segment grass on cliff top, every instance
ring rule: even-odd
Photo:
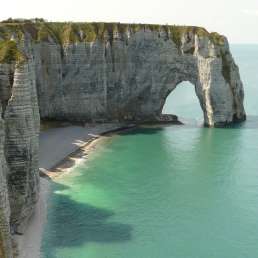
[[[1,238],[1,231],[0,234],[0,257],[1,257],[5,258],[6,256],[5,255],[3,241]]]
[[[180,48],[182,44],[182,37],[187,33],[192,33],[196,35],[201,38],[204,37],[208,37],[211,42],[215,45],[221,46],[225,44],[225,37],[215,32],[210,33],[205,29],[201,27],[191,26],[169,26],[171,36],[173,41],[174,41],[178,48]]]
[[[23,39],[25,30],[24,29],[24,25],[19,23],[0,23],[0,39],[6,40],[10,40],[13,36],[14,37],[19,40],[21,40]]]
[[[163,31],[175,42],[178,47],[181,47],[182,36],[186,33],[192,32],[200,37],[208,37],[216,45],[224,45],[224,37],[216,33],[210,33],[202,27],[188,26],[165,25],[149,24],[135,24],[115,23],[111,23],[91,22],[93,23],[79,22],[75,23],[71,22],[47,22],[42,19],[37,18],[32,20],[14,20],[10,19],[0,23],[0,37],[7,39],[12,34],[16,34],[19,39],[21,38],[25,31],[31,34],[32,38],[37,41],[48,41],[53,39],[60,44],[82,42],[92,42],[98,39],[102,40],[107,39],[112,40],[115,33],[118,33],[122,35],[126,32],[135,33],[141,30],[149,30],[158,32]]]
[[[8,41],[4,41],[0,42],[0,63],[7,63],[9,64],[14,62],[21,63],[25,61],[26,61],[26,59],[24,55],[18,48],[16,42],[15,42],[11,40],[6,40]]]

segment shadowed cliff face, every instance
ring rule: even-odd
[[[2,119],[0,117],[0,257],[7,258],[11,258],[12,256],[12,248],[10,230],[9,226],[10,218],[10,209],[8,191],[6,181],[7,169],[5,156],[4,151],[4,124]]]
[[[226,38],[216,33],[208,33],[205,29],[196,27],[99,23],[53,23],[24,21],[16,22],[0,23],[0,93],[1,125],[0,132],[1,141],[0,152],[1,163],[7,165],[0,167],[0,252],[5,252],[6,257],[11,258],[10,232],[22,232],[24,223],[31,214],[38,197],[38,147],[39,113],[42,119],[97,121],[115,121],[152,122],[159,121],[166,98],[181,81],[189,81],[195,85],[195,90],[203,111],[205,124],[209,126],[215,126],[245,120],[245,114],[243,103],[243,88],[238,69],[231,55]]]
[[[11,233],[23,233],[26,221],[34,211],[34,206],[38,198],[39,189],[38,178],[38,145],[39,123],[39,116],[36,91],[35,82],[35,74],[31,68],[33,65],[30,61],[26,63],[13,65],[14,64],[0,64],[0,87],[1,91],[0,100],[1,104],[0,149],[0,222],[0,248],[4,246],[4,258],[12,258],[12,240]]]

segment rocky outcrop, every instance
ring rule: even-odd
[[[146,121],[156,121],[160,119],[162,108],[168,95],[181,81],[190,81],[195,87],[196,93],[203,111],[205,124],[209,126],[221,125],[246,119],[243,104],[243,88],[238,69],[231,55],[228,43],[226,38],[216,33],[208,33],[205,29],[197,27],[147,25],[100,23],[60,23],[28,22],[10,23],[2,26],[3,35],[9,35],[9,42],[18,42],[15,58],[25,62],[27,57],[33,60],[35,69],[40,113],[42,119],[105,121],[115,120]],[[12,59],[7,55],[6,59]]]
[[[112,25],[111,30],[107,29],[102,38],[96,36],[94,41],[88,42],[82,38],[74,39],[75,42],[65,42],[61,45],[57,44],[54,36],[49,37],[46,41],[35,44],[34,48],[40,111],[41,117],[47,119],[103,121],[109,120],[152,121],[159,120],[167,95],[182,81],[190,81],[195,87],[197,96],[203,111],[205,124],[209,126],[215,126],[246,119],[243,104],[243,88],[238,69],[230,53],[228,43],[226,38],[215,33],[211,34],[200,28],[188,27],[171,27],[161,26],[154,28],[147,25],[139,26],[138,30],[134,32],[132,24],[123,29]],[[69,37],[78,36],[83,33],[78,26]],[[63,34],[56,37],[63,38]]]
[[[7,258],[13,257],[12,252],[12,239],[11,234],[22,234],[27,220],[33,212],[35,203],[37,202],[39,190],[38,177],[38,148],[39,116],[35,80],[35,69],[32,62],[30,61],[24,64],[2,64],[0,67],[1,110],[2,112],[0,136],[1,136],[0,155],[1,160],[0,175],[1,180],[0,185],[0,253],[2,248],[2,257]]]
[[[162,120],[161,113],[167,96],[181,81],[190,81],[194,86],[203,111],[205,124],[209,126],[218,126],[246,119],[243,104],[243,88],[238,69],[231,55],[227,39],[216,33],[208,33],[204,28],[192,27],[99,23],[46,23],[41,20],[17,22],[11,21],[0,24],[0,109],[1,113],[0,132],[0,256],[6,258],[12,258],[12,233],[22,233],[26,221],[32,213],[38,197],[38,147],[39,113],[42,119],[96,121],[114,121],[153,122]]]

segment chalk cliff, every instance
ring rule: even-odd
[[[68,25],[68,36],[63,33],[56,38],[63,40],[63,45],[58,44],[54,36],[48,37],[45,41],[35,45],[34,49],[40,112],[42,118],[52,119],[89,120],[103,121],[108,120],[153,121],[160,119],[161,112],[167,96],[181,81],[190,81],[195,87],[204,115],[205,124],[211,126],[229,123],[237,120],[241,120],[245,117],[243,105],[243,89],[238,69],[230,53],[226,38],[215,33],[211,34],[200,28],[159,26],[153,27],[146,25],[136,29],[131,25],[112,25],[100,36],[94,34],[94,41],[87,42],[87,35],[80,26],[73,28]],[[73,38],[72,44],[69,42]]]
[[[12,235],[23,233],[26,222],[33,212],[35,203],[37,202],[39,190],[38,165],[38,145],[39,123],[39,116],[36,89],[34,68],[32,63],[28,59],[27,63],[17,65],[7,64],[0,64],[0,97],[1,103],[0,140],[0,159],[1,163],[0,170],[0,250],[1,258],[9,258],[13,257],[13,250]]]
[[[47,23],[40,20],[34,21],[9,21],[0,24],[0,107],[1,111],[0,130],[0,257],[12,258],[12,234],[22,232],[27,218],[31,215],[38,196],[38,147],[39,119],[48,119],[92,121],[113,121],[154,122],[162,119],[161,112],[167,96],[181,81],[189,81],[195,86],[195,90],[204,114],[204,123],[209,126],[219,126],[246,119],[243,104],[243,88],[238,69],[231,55],[227,39],[216,33],[208,33],[205,29],[197,27],[100,23]]]

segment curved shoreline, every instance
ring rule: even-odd
[[[96,145],[101,141],[118,133],[136,128],[138,126],[134,124],[92,124],[77,126],[66,124],[65,126],[55,127],[58,125],[54,123],[54,127],[48,128],[40,134],[45,137],[40,137],[41,149],[44,141],[43,149],[40,150],[39,172],[40,174],[40,190],[39,199],[33,216],[29,220],[26,230],[22,236],[15,235],[15,239],[17,242],[18,258],[40,258],[41,245],[45,223],[47,222],[47,210],[48,196],[51,194],[50,189],[51,181],[70,172],[78,165],[86,160],[88,156],[96,149]],[[51,159],[53,151],[60,152],[59,159],[55,160]],[[150,127],[155,126],[150,124],[145,126]],[[160,122],[159,126],[164,125]]]
[[[94,150],[99,141],[111,136],[117,132],[123,131],[134,128],[135,125],[110,124],[100,125],[81,126],[79,131],[79,127],[70,125],[66,127],[52,128],[41,133],[46,135],[40,140],[44,141],[47,139],[49,132],[55,130],[55,134],[50,137],[49,142],[41,154],[40,159],[40,165],[45,164],[45,168],[40,166],[40,188],[39,199],[33,215],[29,220],[26,230],[23,235],[16,235],[15,238],[17,245],[18,258],[40,258],[40,251],[44,228],[44,226],[47,220],[47,207],[48,197],[51,193],[50,188],[51,181],[58,177],[70,172],[73,168],[83,161],[84,162],[89,154]],[[53,148],[51,148],[53,143],[57,144],[55,149],[60,151],[60,159],[56,161],[53,166],[54,161],[48,158],[52,155]],[[59,138],[58,141],[66,141],[67,148],[64,152],[61,145],[59,149],[57,142],[52,142],[54,137]],[[76,129],[77,133],[72,137],[66,137],[72,134]],[[79,138],[80,138],[79,143],[74,141]],[[69,127],[69,131],[65,130]]]

